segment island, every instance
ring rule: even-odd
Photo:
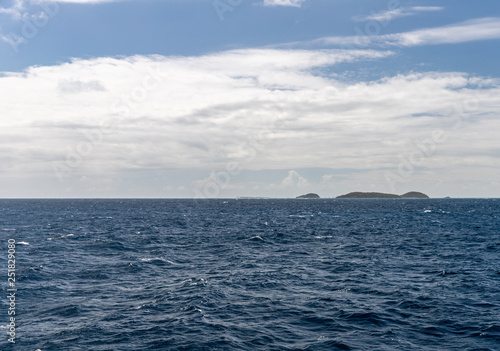
[[[337,197],[335,198],[342,199],[429,199],[429,196],[423,193],[419,192],[412,191],[401,195],[373,192],[353,192],[343,195]]]
[[[400,198],[415,199],[429,199],[429,196],[423,193],[419,192],[412,191],[404,194],[400,196]]]
[[[303,195],[295,197],[298,199],[318,199],[321,197],[317,194],[313,193],[310,193]]]

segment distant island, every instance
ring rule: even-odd
[[[313,193],[310,193],[303,195],[295,197],[298,199],[317,199],[321,197],[317,194]]]
[[[354,192],[336,197],[336,198],[341,199],[382,199],[386,198],[403,199],[426,199],[430,198],[426,194],[419,192],[412,191],[401,195],[373,192]]]

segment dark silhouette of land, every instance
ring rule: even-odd
[[[321,197],[317,194],[313,193],[310,193],[296,197],[298,199],[317,199]]]
[[[385,198],[404,199],[426,199],[430,198],[426,194],[419,192],[412,191],[401,195],[373,192],[353,192],[343,195],[337,197],[335,198],[342,199],[381,199]]]

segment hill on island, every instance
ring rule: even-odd
[[[396,198],[405,199],[426,199],[430,198],[426,194],[419,192],[412,191],[401,195],[373,192],[353,192],[343,195],[337,197],[335,198],[342,199],[347,199],[351,198],[358,199],[374,199],[393,198],[398,199]]]
[[[321,197],[317,194],[313,193],[310,193],[303,195],[295,197],[298,199],[316,199]]]

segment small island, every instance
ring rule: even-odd
[[[423,193],[419,192],[412,191],[401,195],[373,192],[354,192],[336,197],[336,198],[341,199],[429,199],[429,196]]]
[[[317,194],[313,193],[310,193],[303,195],[295,197],[298,199],[318,199],[321,197]]]

